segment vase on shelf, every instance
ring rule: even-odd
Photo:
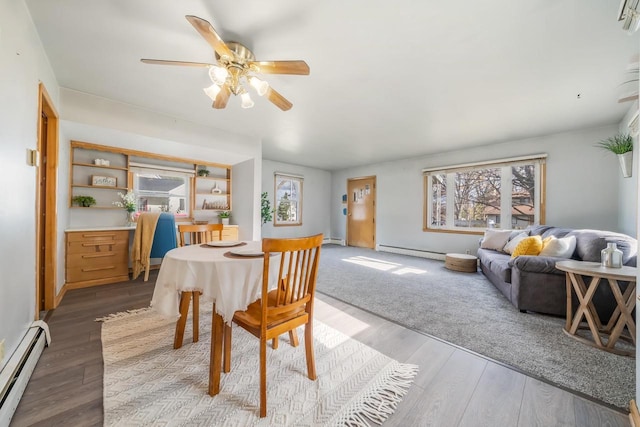
[[[126,226],[132,226],[136,225],[136,220],[135,216],[136,212],[134,211],[125,211],[126,213]]]
[[[622,268],[622,251],[618,249],[616,243],[607,243],[607,247],[601,251],[601,264],[603,267],[616,268]]]

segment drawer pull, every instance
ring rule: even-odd
[[[108,266],[106,267],[87,268],[84,268],[80,271],[84,272],[88,272],[104,270],[109,270],[117,268],[114,266]]]
[[[80,257],[84,258],[96,258],[107,257],[111,257],[117,255],[114,253],[101,253],[103,254],[99,254],[83,255]]]
[[[99,237],[97,238],[111,237],[115,237],[115,234],[111,233],[112,234],[101,233],[99,234],[82,234],[82,237],[90,238]]]
[[[97,246],[104,246],[108,245],[110,246],[115,244],[115,242],[111,241],[113,242],[105,242],[87,243],[82,243],[83,248],[84,247]]]

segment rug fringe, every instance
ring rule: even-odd
[[[378,383],[366,393],[359,396],[353,401],[336,417],[334,425],[343,425],[353,427],[371,427],[370,421],[380,425],[395,411],[397,405],[408,391],[419,369],[418,365],[404,364],[395,361],[390,367],[386,373],[379,378]]]
[[[94,320],[97,322],[102,322],[106,323],[107,322],[125,317],[132,314],[137,314],[147,312],[151,310],[151,307],[144,307],[146,308],[134,309],[116,313],[113,313],[103,317],[99,317]]]

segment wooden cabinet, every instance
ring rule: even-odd
[[[66,285],[70,288],[77,288],[112,283],[129,280],[128,268],[129,248],[129,230],[116,230],[94,231],[66,231]]]
[[[238,226],[236,225],[230,225],[228,226],[224,226],[224,228],[222,232],[222,240],[227,241],[235,241],[239,240],[238,237],[239,233],[238,232]]]

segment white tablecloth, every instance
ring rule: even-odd
[[[232,249],[261,251],[261,241],[250,241],[244,246],[217,248],[198,245],[186,246],[169,251],[163,259],[156,283],[151,304],[152,308],[162,315],[179,317],[179,309],[180,291],[202,291],[202,301],[216,301],[216,312],[222,316],[225,323],[231,324],[235,311],[246,309],[248,305],[261,296],[263,257],[228,258],[223,255]],[[273,256],[270,263],[270,288],[275,287],[280,257]]]

